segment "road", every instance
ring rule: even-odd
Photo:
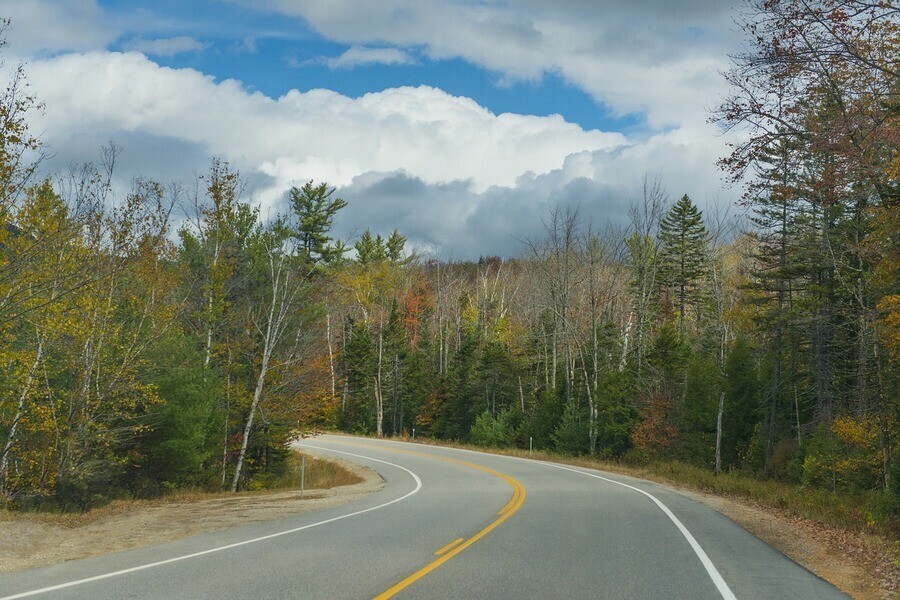
[[[746,599],[781,598],[825,600],[847,596],[748,533],[717,512],[661,486],[641,480],[557,464],[424,445],[337,436],[322,436],[297,443],[299,447],[366,465],[385,479],[383,490],[347,505],[286,519],[199,535],[174,542],[0,576],[0,600],[29,597],[89,599],[316,598],[439,598]]]

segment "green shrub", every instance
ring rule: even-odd
[[[511,433],[511,429],[509,423],[509,411],[502,411],[494,418],[488,410],[477,417],[470,431],[469,436],[471,443],[479,446],[494,447],[504,446],[508,443]]]

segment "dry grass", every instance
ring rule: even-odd
[[[305,489],[314,489],[318,490],[359,483],[364,481],[359,475],[348,470],[339,463],[310,454],[294,450],[289,460],[289,473],[280,480],[283,488],[299,489],[301,474],[301,460],[304,455],[306,459],[305,472]]]
[[[315,488],[302,493],[288,478],[280,483],[289,487],[252,492],[232,493],[210,493],[200,490],[182,490],[153,500],[117,501],[84,514],[20,513],[0,513],[0,573],[20,570],[185,538],[201,532],[218,531],[232,527],[290,518],[314,510],[334,507],[361,498],[382,488],[383,480],[372,470],[336,459],[307,458],[307,465],[310,469],[310,484]],[[352,481],[361,482],[351,485],[341,485]]]
[[[226,491],[211,492],[201,488],[183,488],[169,492],[157,498],[149,499],[114,500],[103,506],[81,513],[10,511],[0,510],[0,522],[9,521],[26,521],[66,528],[76,528],[138,510],[159,507],[175,503],[188,503],[221,499],[256,497],[291,490],[300,490],[301,452],[293,450],[288,460],[288,470],[286,474],[276,479],[264,487],[257,484],[249,491],[243,491],[236,494]],[[325,490],[340,486],[351,485],[363,482],[364,478],[336,462],[306,453],[305,490]]]

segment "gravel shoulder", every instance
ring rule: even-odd
[[[106,507],[81,515],[64,515],[0,513],[0,538],[3,542],[0,551],[0,572],[11,572],[180,539],[205,531],[216,531],[236,526],[274,520],[347,503],[379,490],[385,485],[380,476],[368,468],[329,457],[328,459],[361,478],[363,482],[326,489],[307,490],[302,498],[299,491],[283,491],[206,495],[181,499],[177,497],[148,501],[113,502]]]

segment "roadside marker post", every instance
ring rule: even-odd
[[[531,435],[529,438],[529,457],[533,456],[532,455],[533,443],[533,438]]]
[[[415,428],[412,428],[412,439],[415,440]]]
[[[301,480],[300,484],[301,492],[301,499],[304,495],[305,481],[305,453],[301,457]]]

